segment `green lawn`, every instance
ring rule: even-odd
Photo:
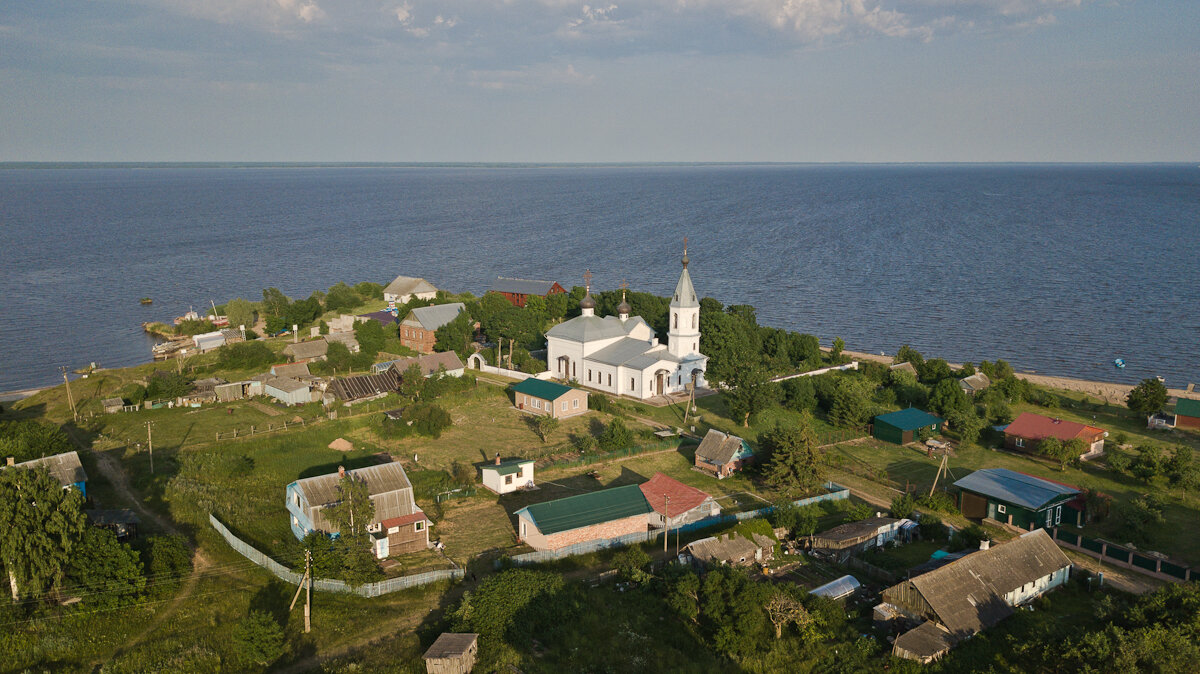
[[[880,568],[892,571],[903,571],[928,561],[934,552],[947,546],[945,541],[915,541],[896,547],[879,548],[872,550],[861,556],[863,560]]]

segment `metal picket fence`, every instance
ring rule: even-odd
[[[352,586],[342,580],[326,579],[313,579],[314,590],[347,594],[354,594],[365,597],[376,597],[400,590],[449,579],[462,579],[465,573],[460,567],[454,569],[430,571],[423,573],[386,579],[382,581],[356,586]],[[209,519],[211,525],[233,549],[251,561],[267,570],[288,584],[299,584],[303,575],[285,567],[232,534],[220,521],[210,514]]]

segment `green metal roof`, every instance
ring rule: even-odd
[[[1178,398],[1175,408],[1175,415],[1182,415],[1190,417],[1200,417],[1200,400],[1189,399],[1185,398]]]
[[[535,464],[534,460],[519,459],[506,461],[499,464],[491,464],[483,466],[481,470],[490,471],[495,471],[500,475],[504,475],[516,473],[520,471],[521,466],[528,464]]]
[[[627,485],[527,506],[517,511],[517,515],[523,514],[535,524],[540,532],[546,535],[651,512],[652,509],[638,485]]]
[[[512,386],[513,391],[549,401],[553,401],[572,390],[571,387],[553,382],[537,379],[531,377]]]
[[[876,422],[882,422],[905,431],[910,431],[940,423],[942,419],[916,408],[910,408],[875,417]]]

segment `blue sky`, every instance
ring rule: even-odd
[[[73,0],[0,3],[0,161],[486,161],[505,162],[738,161],[1197,161],[1200,157],[1200,0],[622,0],[578,2],[563,0]]]

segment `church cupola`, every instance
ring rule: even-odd
[[[596,304],[596,300],[590,296],[590,281],[592,277],[590,270],[586,270],[584,275],[585,283],[585,296],[580,302],[581,312],[583,316],[594,316]]]
[[[623,280],[621,285],[622,293],[622,300],[617,309],[618,316],[620,320],[624,321],[628,319],[631,312],[631,307],[626,299],[626,291],[628,287],[628,283]]]

